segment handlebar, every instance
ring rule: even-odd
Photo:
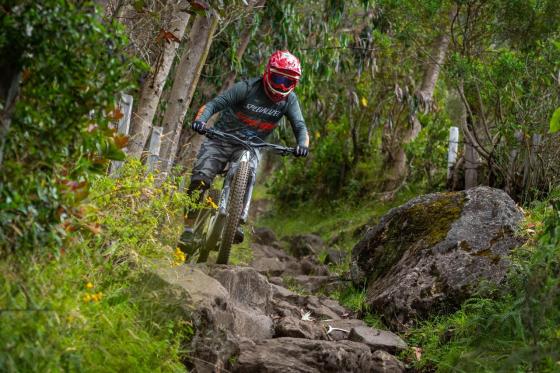
[[[295,154],[295,148],[290,147],[286,147],[279,145],[270,143],[262,142],[255,142],[247,140],[242,139],[234,135],[211,128],[206,128],[208,129],[204,129],[203,134],[207,137],[213,139],[224,140],[227,142],[233,143],[241,145],[249,150],[254,151],[254,149],[263,148],[268,148],[272,150],[279,155],[286,156],[290,154]]]

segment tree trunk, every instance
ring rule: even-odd
[[[197,16],[189,35],[189,49],[184,52],[178,65],[167,108],[164,114],[163,122],[164,130],[160,155],[160,169],[165,174],[169,173],[172,167],[177,152],[178,144],[183,126],[184,118],[191,101],[212,42],[213,35],[218,23],[217,18],[210,15],[208,16]]]
[[[3,109],[0,113],[0,169],[2,168],[4,153],[4,149],[11,123],[11,118],[20,90],[21,72],[17,72],[14,70],[11,72],[12,76],[2,76],[0,83],[0,101],[3,105]]]
[[[479,161],[478,154],[474,146],[467,141],[465,144],[464,151],[464,161],[465,159],[464,168],[465,190],[478,186],[478,165]]]
[[[236,51],[235,60],[240,62],[246,50],[251,39],[252,34],[253,30],[250,26],[249,28],[245,29],[240,38],[240,42]],[[232,69],[226,77],[222,85],[222,91],[232,86],[236,77],[236,71]],[[264,1],[260,2],[264,4]]]
[[[137,109],[133,116],[129,144],[129,155],[139,159],[144,149],[152,126],[152,122],[158,106],[164,86],[173,62],[178,47],[183,36],[190,17],[189,13],[179,10],[180,6],[186,4],[180,3],[169,26],[169,30],[162,30],[158,39],[163,47],[149,76],[144,83],[142,89]],[[165,34],[168,32],[172,34]]]
[[[397,97],[399,102],[396,106],[399,111],[398,117],[403,120],[395,120],[394,126],[384,126],[384,139],[391,142],[389,145],[384,145],[385,155],[384,173],[385,179],[383,187],[383,191],[388,192],[395,192],[402,184],[406,178],[408,172],[407,165],[407,158],[404,149],[404,145],[417,137],[421,129],[421,125],[417,118],[416,112],[410,111],[410,108],[403,108],[407,103],[408,100]],[[434,41],[433,50],[428,62],[425,67],[421,86],[415,93],[416,100],[420,108],[425,113],[430,112],[432,105],[432,98],[442,65],[444,64],[450,41],[450,37],[446,30]],[[401,115],[403,109],[409,112],[407,116]],[[456,10],[452,12],[455,14]]]

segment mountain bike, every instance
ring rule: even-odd
[[[234,242],[236,232],[239,224],[247,221],[249,212],[251,197],[256,176],[256,170],[252,169],[253,157],[257,157],[257,149],[266,149],[283,156],[294,154],[295,148],[291,148],[264,142],[257,137],[246,139],[210,128],[205,130],[203,134],[209,138],[240,145],[244,148],[238,158],[230,162],[226,168],[224,181],[221,191],[211,189],[205,193],[202,200],[206,202],[205,207],[201,208],[197,215],[193,226],[194,236],[192,243],[186,250],[188,260],[199,263],[206,262],[211,251],[218,251],[216,264],[228,264],[231,247]],[[257,138],[260,142],[252,141]],[[214,201],[218,201],[217,205]]]

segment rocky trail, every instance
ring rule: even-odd
[[[371,227],[353,249],[351,273],[341,276],[331,275],[327,267],[316,259],[319,252],[327,253],[325,261],[337,262],[344,259],[344,254],[328,248],[320,237],[310,234],[291,237],[279,241],[272,230],[264,228],[255,229],[251,246],[255,256],[250,266],[194,265],[171,266],[165,261],[151,262],[142,281],[143,286],[148,286],[151,301],[169,309],[169,315],[193,323],[195,334],[190,346],[191,361],[187,363],[197,372],[402,372],[408,368],[395,356],[409,347],[395,332],[404,331],[418,319],[437,313],[453,311],[475,290],[481,279],[499,283],[504,277],[509,264],[507,254],[523,241],[513,233],[522,215],[504,192],[482,187],[465,192],[435,194],[419,197],[385,215],[377,226]],[[367,302],[384,320],[392,331],[372,328],[351,311],[327,296],[313,294],[329,294],[350,285],[351,281],[368,287]]]
[[[254,254],[252,266],[242,267],[218,265],[187,265],[172,267],[162,262],[155,262],[145,281],[159,298],[183,310],[172,314],[194,320],[197,332],[192,345],[192,363],[198,372],[403,372],[405,365],[393,356],[407,347],[402,339],[390,331],[373,329],[336,301],[325,296],[304,295],[291,291],[282,282],[288,278],[297,283],[307,294],[321,290],[327,292],[349,284],[347,280],[329,274],[327,266],[318,263],[312,253],[324,245],[319,237],[312,235],[296,236],[290,247],[299,249],[300,257],[292,256],[283,249],[270,229],[257,229],[252,247]]]

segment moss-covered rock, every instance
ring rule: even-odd
[[[368,303],[384,315],[387,321],[397,329],[403,329],[417,319],[436,313],[453,311],[475,290],[482,279],[497,283],[502,281],[509,265],[507,257],[511,249],[523,242],[512,233],[523,216],[514,203],[503,191],[486,187],[480,187],[461,192],[429,194],[416,198],[386,214],[376,226],[369,230],[354,248],[352,255],[352,275],[354,282],[361,284],[368,282]]]

